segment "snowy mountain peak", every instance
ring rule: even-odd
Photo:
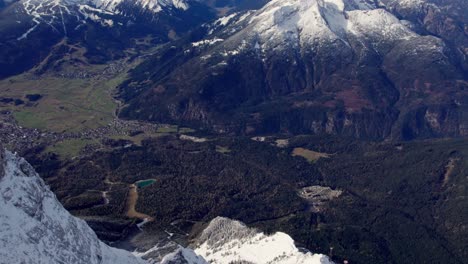
[[[25,6],[27,10],[32,10],[27,7],[33,7],[36,9],[44,8],[50,11],[57,7],[61,7],[68,11],[68,6],[72,6],[87,5],[105,11],[112,12],[116,12],[122,4],[130,4],[141,8],[147,10],[154,12],[159,12],[165,8],[173,8],[185,10],[189,9],[189,3],[185,0],[136,0],[132,1],[124,0],[22,0],[23,5]]]
[[[75,31],[88,22],[100,23],[103,27],[113,27],[118,23],[123,26],[122,18],[126,18],[133,21],[138,17],[147,15],[150,20],[163,11],[167,11],[169,13],[173,10],[180,10],[185,11],[189,9],[189,0],[22,0],[18,2],[20,8],[32,21],[32,26],[16,39],[21,40],[25,39],[41,25],[50,27],[55,32],[59,32],[66,36]]]
[[[190,249],[181,247],[174,252],[167,255],[163,258],[159,264],[207,264],[209,263],[205,261],[205,259],[200,256],[196,255],[194,251]]]
[[[370,1],[360,0],[352,0],[348,1],[340,0],[273,0],[255,15],[251,20],[252,27],[256,30],[252,31],[258,35],[267,46],[272,47],[286,40],[301,46],[312,44],[320,44],[338,41],[347,43],[349,38],[356,36],[381,36],[394,39],[411,37],[412,33],[394,16],[385,10],[380,8],[374,3]]]
[[[198,241],[200,245],[194,250],[197,254],[202,256],[210,263],[218,264],[239,263],[272,264],[328,264],[333,262],[325,255],[301,252],[295,245],[293,240],[289,235],[279,232],[272,235],[267,235],[255,229],[248,227],[241,222],[228,219],[229,218],[218,217],[211,221],[207,228],[201,234]]]
[[[157,12],[161,11],[162,9],[166,7],[179,9],[186,10],[190,7],[186,0],[138,0],[133,3],[142,8],[150,11]],[[95,6],[109,11],[115,11],[120,4],[125,3],[125,0],[92,0]]]
[[[99,241],[96,235],[85,222],[70,215],[62,206],[40,177],[35,172],[33,168],[23,159],[8,151],[0,151],[2,156],[0,162],[0,256],[2,263],[73,263],[92,264],[96,263],[123,264],[145,263],[144,261],[124,251],[112,248]]]

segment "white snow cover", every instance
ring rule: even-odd
[[[209,263],[216,264],[228,264],[237,261],[245,261],[249,263],[262,264],[329,264],[333,262],[326,256],[321,254],[303,253],[296,247],[292,238],[286,234],[279,232],[272,235],[266,235],[254,229],[246,227],[243,223],[225,218],[219,217],[214,219],[202,233],[199,239],[200,245],[195,249],[195,253],[204,257]]]
[[[168,7],[186,10],[190,7],[187,0],[123,0],[22,0],[23,6],[34,6],[38,8],[43,7],[49,7],[60,6],[68,9],[69,6],[89,5],[104,11],[109,11],[114,12],[119,5],[127,1],[135,5],[140,7],[154,12],[160,12],[163,8]]]
[[[214,39],[207,39],[196,42],[193,42],[192,45],[194,47],[204,46],[206,45],[210,46],[216,44],[216,43],[224,41],[223,39],[216,38]]]
[[[238,14],[234,13],[232,14],[231,14],[227,16],[222,17],[215,21],[214,24],[218,25],[225,26]]]
[[[178,9],[187,10],[189,7],[187,1],[183,0],[137,0],[133,2],[137,5],[145,9],[150,10],[154,12],[159,12],[165,7],[173,7]],[[114,11],[116,7],[120,4],[126,0],[92,0],[97,7],[108,10]]]
[[[393,2],[396,2],[399,6],[407,8],[413,8],[420,7],[424,4],[426,0],[393,0]]]
[[[340,41],[347,43],[349,38],[353,36],[370,36],[375,37],[378,41],[385,40],[406,39],[414,35],[404,24],[389,12],[365,1],[361,0],[272,0],[251,19],[253,34],[258,35],[262,41],[264,48],[275,47],[286,40],[289,42],[295,42],[301,46],[312,44],[320,44]]]
[[[190,264],[208,264],[204,258],[195,254],[193,250],[181,247],[178,250],[165,256],[160,263],[161,264],[173,264],[177,263]]]
[[[63,207],[30,165],[23,159],[18,157],[10,152],[4,151],[4,175],[0,174],[0,263],[26,263],[45,264],[58,263],[89,264],[141,264],[146,263],[128,252],[110,247],[101,242],[93,231],[84,221],[74,217],[67,211]]]
[[[104,26],[113,27],[114,21],[110,19],[100,17],[103,15],[116,15],[120,13],[119,5],[125,2],[130,3],[145,10],[157,13],[161,11],[165,8],[172,8],[186,10],[189,8],[188,0],[21,0],[20,2],[23,6],[26,13],[32,17],[34,25],[20,36],[16,40],[24,39],[41,24],[47,24],[55,30],[61,31],[67,36],[67,29],[65,25],[66,15],[68,15],[80,22],[84,24],[87,19],[100,23]]]

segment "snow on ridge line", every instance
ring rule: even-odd
[[[135,0],[135,4],[145,9],[152,11],[156,13],[162,11],[164,7],[173,7],[179,9],[186,10],[190,7],[186,0]],[[100,8],[108,9],[110,11],[115,11],[116,7],[121,4],[125,2],[125,0],[93,0],[96,6]]]
[[[224,40],[225,39],[216,38],[214,39],[205,39],[197,42],[193,42],[192,45],[193,47],[197,47],[206,45],[210,46],[215,44],[219,42],[223,42]]]
[[[166,7],[179,9],[186,10],[190,7],[188,1],[189,0],[131,0],[133,1],[125,0],[60,0],[21,0],[23,6],[28,7],[35,7],[38,9],[49,6],[55,7],[56,6],[60,6],[66,8],[67,6],[82,5],[91,5],[95,8],[101,9],[103,11],[113,12],[117,11],[118,6],[124,3],[131,3],[142,8],[149,10],[156,13],[161,11]]]
[[[87,19],[97,22],[104,26],[112,27],[115,24],[113,20],[100,16],[103,15],[118,15],[123,13],[120,9],[120,4],[129,3],[135,6],[154,13],[158,13],[162,11],[166,8],[172,9],[189,10],[189,0],[22,0],[19,2],[23,7],[24,11],[33,18],[34,25],[16,39],[23,40],[41,24],[48,25],[58,32],[63,30],[63,34],[67,36],[67,29],[65,23],[66,19],[63,14],[71,15],[77,22],[85,24]],[[78,25],[75,29],[79,27]]]
[[[368,35],[368,33],[377,34],[382,31],[386,34],[394,38],[405,38],[411,35],[410,30],[405,27],[396,17],[387,11],[376,6],[372,6],[361,0],[352,0],[348,1],[340,0],[312,0],[308,1],[300,0],[273,0],[262,9],[251,19],[250,23],[255,25],[254,32],[260,36],[265,43],[272,41],[277,42],[300,37],[301,41],[305,43],[313,43],[318,41],[335,40],[341,39],[343,42],[347,42],[347,35]]]
[[[181,247],[179,249],[174,252],[167,255],[163,258],[159,264],[173,264],[177,263],[192,264],[208,264],[204,258],[196,254],[193,250]]]
[[[271,235],[267,235],[247,226],[241,222],[222,217],[218,217],[211,221],[207,228],[203,231],[198,240],[200,245],[196,247],[195,253],[205,258],[209,263],[218,264],[226,264],[238,261],[244,261],[249,263],[262,264],[329,264],[333,263],[327,256],[320,254],[314,254],[309,252],[303,253],[296,247],[292,238],[287,234],[280,232]]]
[[[425,3],[425,1],[423,0],[397,0],[400,6],[410,8],[420,7],[421,5]]]

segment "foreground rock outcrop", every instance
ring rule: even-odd
[[[129,252],[109,247],[99,240],[91,228],[83,221],[73,216],[67,211],[63,207],[31,166],[23,159],[10,152],[1,150],[0,158],[0,263],[54,263],[93,264],[98,263],[107,264],[142,264],[146,262],[134,256]]]
[[[279,232],[271,235],[267,235],[255,229],[247,227],[244,223],[226,218],[219,217],[212,220],[202,233],[198,239],[198,245],[195,250],[196,253],[204,257],[210,263],[218,264],[241,263],[270,264],[332,264],[332,261],[325,255],[301,251],[296,247],[293,240],[289,235]]]

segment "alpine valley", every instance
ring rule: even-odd
[[[468,0],[0,0],[0,264],[23,263],[295,264],[364,263],[468,263]]]

